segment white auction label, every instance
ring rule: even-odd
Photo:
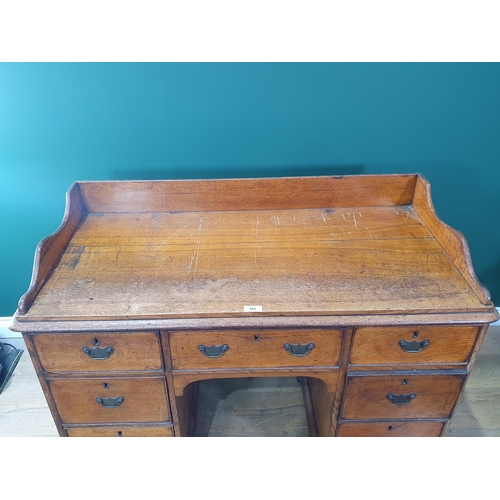
[[[262,312],[262,306],[260,305],[245,305],[244,308],[244,312]]]

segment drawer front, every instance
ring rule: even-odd
[[[465,379],[465,375],[419,375],[410,374],[406,375],[356,376],[348,376],[341,419],[350,420],[436,418],[448,418],[456,402]]]
[[[173,368],[180,370],[215,368],[231,368],[317,366],[337,366],[338,362],[342,338],[342,330],[288,330],[284,331],[270,330],[243,330],[238,332],[232,331],[202,332],[170,332],[170,345],[173,364]]]
[[[397,422],[377,422],[343,423],[339,425],[338,436],[343,437],[439,437],[445,424],[444,422]]]
[[[172,428],[167,426],[159,427],[138,427],[116,426],[94,426],[92,427],[77,427],[67,428],[66,431],[69,437],[173,437]]]
[[[63,423],[73,424],[82,423],[132,422],[166,422],[170,421],[164,378],[150,378],[130,379],[111,378],[107,379],[48,380],[48,384]]]
[[[96,332],[85,334],[39,334],[32,337],[41,365],[46,372],[56,372],[60,373],[69,372],[120,371],[162,370],[162,364],[159,339],[158,334],[149,332],[137,333],[103,333]]]
[[[350,359],[352,365],[407,364],[438,363],[466,363],[469,357],[478,335],[479,331],[478,327],[432,326],[416,326],[412,327],[369,327],[359,328],[355,331]]]

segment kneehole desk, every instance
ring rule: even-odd
[[[476,279],[465,237],[439,220],[433,208],[429,183],[419,175],[375,175],[363,176],[184,181],[127,181],[75,182],[67,193],[67,210],[60,228],[37,246],[31,287],[21,299],[11,329],[22,332],[53,416],[61,436],[184,436],[194,434],[200,381],[273,377],[297,378],[302,387],[310,436],[439,436],[445,433],[490,323],[499,319],[488,292]]]

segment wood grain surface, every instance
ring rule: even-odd
[[[479,327],[449,326],[424,326],[402,327],[395,326],[391,327],[368,327],[356,329],[354,336],[350,359],[351,365],[409,364],[466,363],[468,360],[479,332]],[[428,345],[419,352],[408,352],[401,348],[399,343],[402,339],[411,342],[418,342],[429,341]]]
[[[212,244],[243,243],[264,243],[306,241],[311,239],[321,241],[346,240],[424,238],[432,237],[432,233],[428,230],[414,210],[409,206],[393,207],[348,207],[341,209],[330,209],[326,208],[306,209],[237,211],[153,213],[91,213],[87,215],[83,224],[71,240],[71,247],[98,246],[148,246],[152,248],[163,245],[192,245],[193,240],[201,229],[203,239]]]
[[[343,328],[347,325],[368,326],[387,326],[389,316],[384,314],[358,314],[346,315],[277,316],[264,316],[260,315],[248,316],[189,318],[137,319],[85,320],[35,321],[19,321],[15,317],[12,323],[11,330],[27,333],[60,332],[80,332],[86,330],[108,332],[117,331],[162,330],[228,329],[273,328],[281,329],[288,328],[292,329],[301,328]],[[498,312],[493,308],[481,312],[441,313],[437,311],[430,313],[412,314],[406,313],[390,314],[390,321],[391,325],[412,326],[416,324],[425,325],[472,325],[492,323],[498,320]]]
[[[49,380],[49,387],[58,409],[62,422],[67,424],[88,423],[124,422],[168,422],[170,419],[164,378],[145,378],[137,379],[113,378],[103,379],[65,379]],[[97,403],[96,397],[107,398],[124,397],[124,401],[118,408],[106,408]]]
[[[73,184],[66,194],[66,206],[64,215],[60,227],[51,235],[43,239],[36,248],[31,281],[27,292],[20,298],[18,306],[18,313],[22,315],[26,313],[30,307],[33,301],[61,257],[64,250],[83,216],[83,208],[81,199],[79,185]]]
[[[416,183],[414,196],[412,204],[414,208],[429,229],[446,252],[456,267],[462,274],[484,305],[492,305],[491,296],[488,290],[479,281],[475,273],[473,266],[468,243],[464,235],[455,229],[450,227],[439,219],[435,211],[431,195],[431,187],[429,182],[419,175]]]
[[[83,182],[79,183],[87,212],[140,212],[239,210],[242,206],[246,210],[285,209],[292,208],[345,207],[359,204],[365,206],[385,206],[410,204],[416,180],[415,174],[397,175],[353,176],[287,178],[169,181],[129,181]]]
[[[441,374],[427,375],[416,375],[410,372],[403,375],[348,376],[341,416],[342,420],[416,419],[421,418],[448,418],[458,398],[459,393],[466,375],[445,375]],[[416,397],[408,403],[400,406],[392,403],[387,399],[387,394],[405,395],[414,393]]]
[[[141,426],[129,427],[131,426],[89,426],[87,427],[75,427],[67,428],[66,431],[69,437],[173,437],[172,427],[160,426],[151,427]]]
[[[262,315],[287,315],[356,314],[409,312],[484,311],[484,307],[435,239],[429,236],[411,208],[387,207],[383,209],[384,217],[370,212],[379,208],[364,208],[337,214],[335,222],[326,211],[306,210],[307,214],[292,214],[282,211],[264,219],[258,212],[213,212],[202,215],[189,213],[191,224],[186,221],[187,214],[174,214],[156,236],[153,229],[157,224],[151,214],[143,220],[139,214],[120,214],[132,223],[127,231],[122,220],[116,233],[112,229],[117,214],[104,214],[97,226],[93,216],[87,218],[64,253],[58,266],[26,315],[18,320],[86,319],[248,316],[243,306],[256,305],[262,306]],[[392,239],[383,237],[383,224],[406,231],[406,237]],[[308,227],[312,230],[301,235],[303,227]],[[349,236],[338,239],[330,233]],[[90,235],[80,238],[88,229]]]
[[[305,377],[316,378],[324,382],[328,392],[335,393],[338,384],[339,374],[338,368],[320,368],[316,369],[313,367],[287,367],[285,368],[275,368],[269,369],[261,368],[253,369],[249,368],[245,369],[225,369],[195,370],[191,371],[185,370],[178,370],[173,372],[174,394],[179,397],[184,395],[186,387],[195,382],[203,380],[230,378],[246,378],[250,377],[254,378],[297,377]]]
[[[304,366],[336,366],[338,362],[343,332],[339,330],[293,330],[281,331],[250,330],[237,332],[226,331],[212,332],[170,332],[170,347],[174,370],[181,370],[231,368],[262,368]],[[310,353],[304,356],[294,356],[283,347],[285,343],[297,345],[304,345],[315,344]],[[225,344],[229,347],[219,358],[208,358],[200,351],[199,346],[221,346]]]
[[[90,332],[82,334],[41,334],[32,336],[39,359],[44,371],[54,373],[75,372],[154,370],[162,370],[162,362],[158,333],[112,333]],[[100,348],[113,347],[113,352],[107,359],[99,360],[93,359],[83,352],[83,347],[96,348],[96,339]]]
[[[500,327],[492,326],[488,332],[474,368],[465,388],[464,394],[458,404],[457,410],[446,435],[451,437],[460,436],[500,436]],[[45,436],[57,437],[58,434],[29,356],[25,352],[0,399],[0,437]],[[15,343],[17,347],[25,349],[22,339],[9,339],[8,342]],[[291,406],[285,402],[282,407],[283,411]],[[241,426],[245,426],[245,417],[241,416]],[[238,405],[232,408],[237,416]],[[281,398],[273,400],[277,403],[283,397],[283,391]]]
[[[329,392],[326,384],[321,380],[314,378],[306,378],[310,391],[310,395],[313,408],[313,413],[316,426],[316,430],[318,437],[324,437],[333,436],[336,422],[334,406],[336,397],[340,395],[335,392]]]
[[[439,437],[444,426],[444,422],[402,421],[393,421],[389,422],[368,422],[352,423],[354,422],[343,423],[339,425],[338,436],[343,437]]]

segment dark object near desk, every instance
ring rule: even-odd
[[[12,345],[7,343],[0,343],[0,394],[3,392],[19,361],[24,351],[16,348]]]

